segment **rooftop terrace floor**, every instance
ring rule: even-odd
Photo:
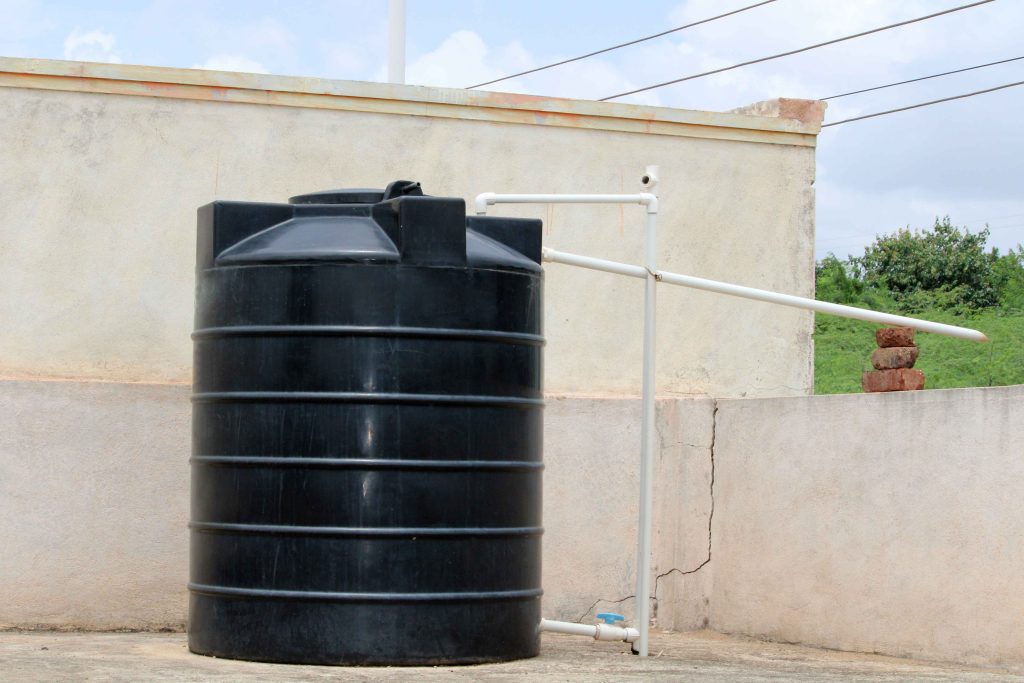
[[[429,681],[434,680],[499,681],[557,680],[562,681],[727,681],[738,683],[761,681],[1010,681],[1024,678],[1010,673],[863,654],[846,653],[725,636],[705,631],[687,633],[652,633],[650,658],[644,660],[632,655],[624,644],[595,642],[574,636],[544,635],[541,657],[498,665],[421,668],[350,668],[267,664],[218,659],[194,655],[188,652],[184,633],[98,633],[0,632],[0,677],[5,681],[290,681],[342,680],[351,681]]]

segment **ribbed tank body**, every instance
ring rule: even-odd
[[[407,191],[338,191],[294,198],[289,205],[218,201],[199,210],[193,401],[189,647],[194,652],[223,657],[294,663],[403,665],[493,662],[537,655],[541,586],[542,367],[540,221],[466,216],[463,200],[420,196]]]

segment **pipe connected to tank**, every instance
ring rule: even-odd
[[[606,641],[615,641],[632,643],[640,638],[640,631],[635,628],[620,627],[608,624],[598,624],[590,625],[578,623],[557,621],[541,619],[539,630],[543,631],[591,637],[595,640]]]
[[[499,194],[491,192],[484,192],[475,197],[475,210],[478,215],[485,215],[489,206],[497,204],[638,204],[646,206],[648,214],[658,214],[658,199],[656,195],[649,193],[623,194]]]
[[[911,327],[923,331],[985,343],[989,339],[978,330],[869,310],[659,270],[656,266],[656,220],[659,208],[657,196],[651,193],[623,194],[501,194],[486,192],[476,196],[474,204],[477,215],[485,215],[489,206],[497,204],[638,204],[646,207],[645,266],[633,265],[542,248],[542,259],[546,261],[645,279],[640,480],[640,507],[638,525],[636,597],[637,601],[636,629],[625,629],[609,625],[588,625],[542,620],[541,630],[590,636],[600,640],[637,641],[636,650],[640,656],[647,656],[650,618],[650,601],[639,596],[650,596],[650,568],[652,529],[653,446],[655,438],[655,368],[656,286],[658,282],[844,317],[891,325]],[[659,183],[657,166],[648,166],[641,182],[649,190]],[[605,628],[638,633],[634,639],[598,637]]]
[[[638,526],[636,596],[648,595],[650,591],[650,571],[652,536],[653,474],[655,430],[655,335],[656,313],[656,222],[659,206],[657,195],[650,193],[622,194],[498,194],[489,192],[478,195],[475,200],[476,214],[486,214],[488,206],[501,203],[524,204],[637,204],[646,207],[645,251],[646,267],[641,270],[645,279],[642,390],[642,412],[639,513]],[[637,653],[647,657],[650,614],[650,601],[638,599],[636,621],[638,626]],[[649,165],[641,183],[652,190],[658,183],[658,167]]]
[[[658,282],[754,300],[888,325],[910,327],[923,331],[974,341],[985,342],[989,341],[986,335],[978,330],[826,302],[665,271],[655,271],[654,276]],[[623,275],[643,279],[649,274],[644,267],[558,251],[548,248],[542,248],[542,257],[546,261]]]

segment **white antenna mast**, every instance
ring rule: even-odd
[[[406,36],[406,0],[390,0],[389,7],[389,41],[388,64],[388,81],[392,83],[405,84],[405,58]]]

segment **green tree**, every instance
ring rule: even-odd
[[[826,257],[816,263],[815,272],[815,285],[816,297],[820,300],[843,304],[854,304],[860,302],[864,289],[864,283],[852,269],[849,262],[841,260],[830,252]]]
[[[998,256],[992,265],[999,293],[1000,307],[1009,312],[1024,312],[1024,245],[1019,244],[1015,249],[1011,249],[1006,255]]]
[[[859,271],[868,286],[887,288],[893,295],[902,309],[912,311],[934,306],[947,309],[968,310],[991,306],[1000,302],[1001,278],[995,267],[999,259],[997,250],[986,251],[985,247],[989,232],[987,228],[977,233],[955,227],[947,216],[936,220],[932,230],[899,229],[895,234],[878,236],[861,257],[851,260],[851,265]]]

